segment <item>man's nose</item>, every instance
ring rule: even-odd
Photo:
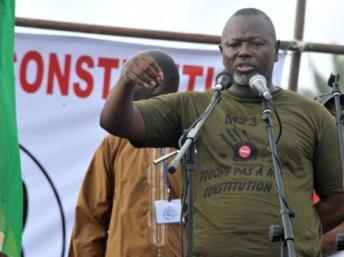
[[[249,56],[253,55],[251,53],[251,48],[249,44],[250,43],[244,42],[243,42],[240,47],[239,50],[239,55],[242,56]]]

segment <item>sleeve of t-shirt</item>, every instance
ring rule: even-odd
[[[343,192],[343,180],[340,163],[340,154],[337,136],[336,124],[334,118],[325,110],[321,110],[318,114],[318,129],[316,137],[316,146],[314,160],[313,164],[315,172],[315,189],[320,198],[324,197],[337,192]]]
[[[145,125],[145,139],[143,144],[139,145],[133,142],[132,142],[135,146],[156,147],[171,147],[178,148],[178,141],[182,133],[181,116],[182,102],[180,93],[173,93],[157,97],[146,100],[135,102],[136,106],[141,113],[143,117]]]

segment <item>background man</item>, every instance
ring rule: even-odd
[[[155,200],[167,199],[167,187],[171,188],[171,199],[180,198],[179,174],[166,178],[161,166],[154,166],[151,162],[165,153],[165,149],[134,148],[127,139],[111,136],[107,136],[96,151],[88,169],[81,188],[76,209],[75,221],[69,253],[69,257],[131,257],[154,256],[175,257],[180,256],[180,248],[179,225],[157,224],[154,209]],[[154,50],[149,50],[140,53],[131,58],[126,64],[121,77],[117,83],[121,84],[127,73],[136,72],[142,68],[135,60],[142,58],[151,58],[161,70],[165,79],[158,84],[154,89],[133,85],[134,89],[132,92],[134,101],[178,91],[179,76],[174,62],[171,57],[162,51]]]

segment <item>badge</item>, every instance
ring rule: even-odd
[[[233,146],[234,154],[234,160],[237,161],[245,161],[253,159],[255,159],[257,154],[257,150],[256,146],[252,143],[248,142],[241,142]]]
[[[175,199],[170,201],[164,200],[159,200],[155,201],[155,205],[156,217],[157,223],[160,224],[179,223],[180,222],[181,210],[181,200],[179,199]]]
[[[239,156],[242,158],[248,158],[251,154],[251,148],[247,145],[241,145],[243,146],[239,147],[238,152],[239,152]]]

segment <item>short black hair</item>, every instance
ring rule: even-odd
[[[149,50],[145,51],[145,53],[152,57],[161,69],[164,75],[165,88],[164,92],[169,93],[175,92],[178,91],[179,85],[179,73],[175,63],[171,56],[169,55],[165,52],[161,50],[157,49],[152,49],[154,50]]]
[[[225,29],[231,20],[233,18],[237,16],[259,16],[263,18],[268,24],[270,28],[272,37],[273,37],[274,41],[276,41],[276,34],[275,29],[273,23],[271,19],[267,14],[260,10],[255,8],[242,8],[244,9],[240,9],[233,14],[229,19],[226,24],[225,27]]]

